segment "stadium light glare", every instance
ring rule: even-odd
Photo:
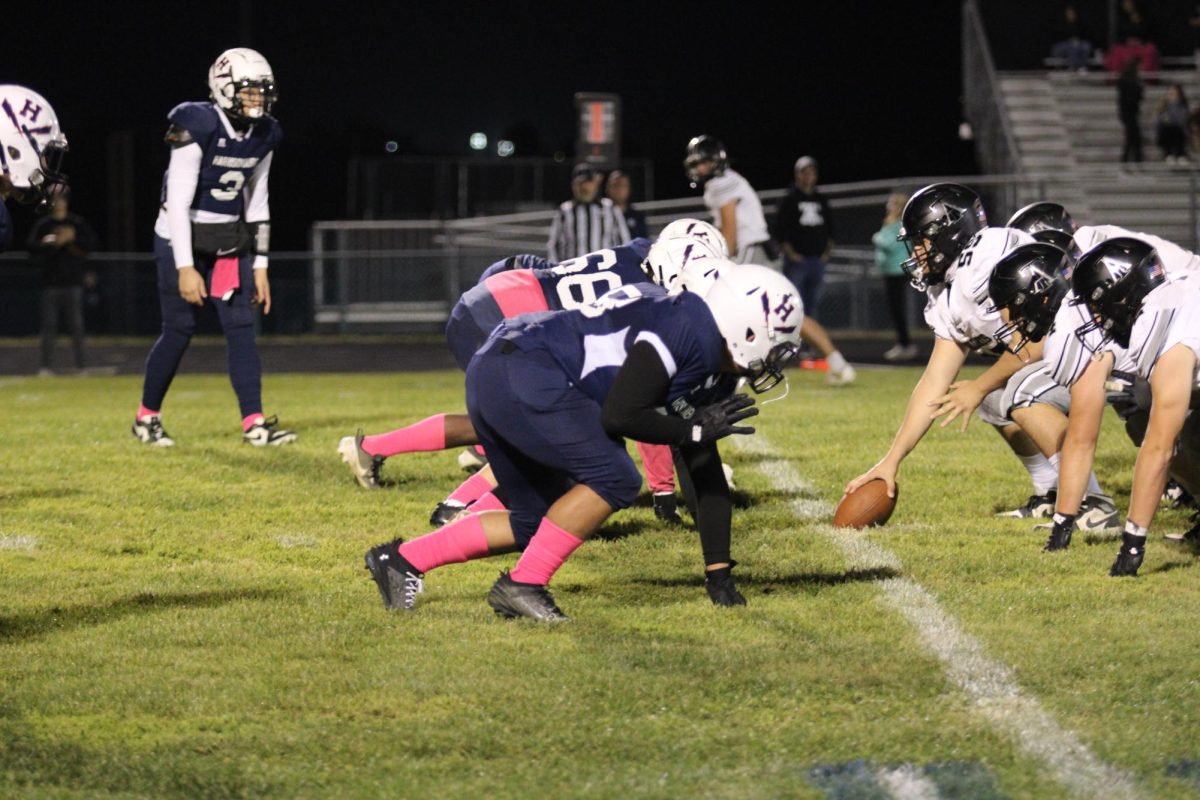
[[[469,146],[474,150],[480,151],[486,149],[488,142],[486,134],[482,132],[473,132],[469,138]]]
[[[390,140],[385,143],[384,148],[387,153],[392,154],[396,153],[399,149],[397,140]]]
[[[497,143],[497,154],[501,157],[507,157],[512,156],[515,152],[515,146],[513,142],[509,140],[499,140]]]

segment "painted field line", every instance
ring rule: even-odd
[[[1055,780],[1079,797],[1132,798],[1139,796],[1133,777],[1103,762],[1071,731],[1060,726],[1036,699],[1022,694],[1010,668],[986,655],[983,644],[962,629],[956,620],[940,606],[935,597],[909,578],[897,577],[878,581],[885,600],[911,623],[926,646],[945,664],[948,678],[972,700],[976,711],[1029,755],[1043,762]],[[788,460],[773,458],[769,442],[757,435],[732,437],[738,449],[764,458],[755,465],[777,491],[800,496],[793,504],[799,517],[810,519],[815,492]],[[872,541],[862,532],[819,525],[813,527],[841,550],[851,569],[901,569],[901,561],[894,553]]]
[[[880,768],[877,772],[876,777],[881,787],[895,800],[937,800],[940,796],[936,784],[922,773],[919,768],[912,765],[904,765],[894,768]]]

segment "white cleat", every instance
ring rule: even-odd
[[[243,435],[243,443],[258,447],[276,446],[293,443],[297,438],[296,432],[288,430],[275,430],[279,419],[273,415],[251,426]]]
[[[375,456],[368,453],[362,448],[363,433],[360,429],[355,436],[348,436],[341,439],[338,446],[338,452],[353,474],[359,485],[366,489],[375,489],[380,487],[379,476],[380,469],[385,460],[383,456]]]
[[[135,419],[130,432],[142,442],[151,446],[164,447],[173,447],[174,442],[165,431],[158,414],[140,419]]]
[[[842,386],[850,384],[854,382],[856,378],[856,372],[850,364],[846,364],[840,371],[836,371],[829,369],[826,373],[825,381],[828,386]]]

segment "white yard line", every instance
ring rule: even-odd
[[[894,800],[937,800],[940,796],[936,784],[930,779],[921,773],[919,768],[909,763],[895,768],[880,768],[875,775],[880,785]]]
[[[1055,780],[1079,797],[1130,798],[1139,796],[1132,776],[1101,761],[1073,732],[1060,726],[1037,700],[1022,693],[1010,668],[986,655],[982,643],[962,629],[958,622],[939,605],[936,598],[915,582],[902,576],[878,581],[885,601],[912,624],[924,644],[945,664],[947,675],[972,701],[977,712],[1014,741],[1026,753],[1044,763]],[[755,465],[777,491],[800,496],[793,504],[798,517],[806,519],[830,519],[832,508],[824,502],[825,513],[815,516],[815,492],[788,460],[774,458],[768,441],[759,435],[732,437],[738,449],[764,458]],[[822,525],[813,527],[841,550],[851,569],[902,569],[899,557],[858,531]]]

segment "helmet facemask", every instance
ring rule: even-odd
[[[1036,274],[1028,290],[1021,290],[1003,307],[1009,315],[1009,321],[996,331],[995,338],[1004,343],[1007,350],[1018,356],[1030,343],[1040,342],[1050,332],[1062,300],[1067,290],[1066,284],[1057,282],[1043,274]],[[1011,341],[1015,333],[1021,336],[1016,344]],[[990,310],[1001,310],[994,306]]]
[[[1101,244],[1085,255],[1072,278],[1078,298],[1075,302],[1086,306],[1093,320],[1076,329],[1075,334],[1085,348],[1094,353],[1100,351],[1111,341],[1124,348],[1129,348],[1133,328],[1143,308],[1143,302],[1148,294],[1166,281],[1164,266],[1156,251],[1145,243],[1137,240],[1117,238]],[[1102,340],[1094,348],[1088,344],[1087,336],[1096,331],[1102,332]]]
[[[772,389],[785,379],[783,368],[798,355],[799,349],[794,343],[785,341],[777,344],[772,347],[765,358],[752,360],[742,371],[747,383],[756,394],[762,394]]]

